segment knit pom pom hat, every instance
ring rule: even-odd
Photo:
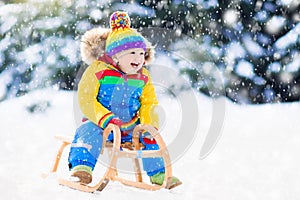
[[[105,50],[106,54],[112,58],[114,55],[125,50],[127,50],[133,48],[140,48],[144,49],[145,52],[146,50],[146,41],[144,37],[136,31],[130,28],[130,23],[131,25],[130,19],[127,13],[126,12],[116,11],[111,15],[110,22],[111,33],[109,35],[106,41],[106,45]]]

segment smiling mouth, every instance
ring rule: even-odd
[[[139,64],[137,63],[131,63],[131,66],[135,68],[139,66]]]

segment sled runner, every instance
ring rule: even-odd
[[[101,151],[102,155],[104,150],[108,151],[109,159],[109,165],[106,170],[103,177],[97,184],[93,185],[89,184],[87,185],[77,182],[75,182],[61,178],[58,180],[59,184],[75,189],[86,192],[90,192],[101,191],[106,187],[110,180],[114,181],[118,181],[124,185],[131,186],[148,190],[157,190],[163,188],[172,189],[172,173],[171,162],[169,154],[166,146],[161,136],[155,128],[151,126],[147,125],[140,125],[136,126],[133,132],[132,137],[132,145],[128,144],[121,144],[121,134],[119,128],[115,125],[109,124],[103,133],[103,147]],[[162,157],[164,161],[165,169],[165,174],[164,181],[162,185],[149,184],[143,181],[139,159],[144,158],[148,158],[150,157]],[[119,158],[127,158],[132,159],[133,164],[135,173],[135,181],[130,180],[123,178],[119,176],[117,166],[117,162]],[[145,131],[149,132],[156,141],[159,146],[159,150],[141,150],[141,145],[139,141],[140,135]],[[57,154],[55,161],[52,168],[51,173],[55,173],[57,171],[62,154],[66,146],[70,145],[73,139],[64,137],[58,136],[56,138],[62,142]],[[112,131],[114,139],[112,143],[107,142],[107,138]]]

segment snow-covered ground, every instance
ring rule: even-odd
[[[221,138],[212,152],[204,159],[199,159],[200,150],[210,126],[212,114],[212,100],[197,94],[199,118],[199,124],[196,137],[187,152],[173,163],[173,173],[183,181],[183,185],[170,191],[164,189],[157,191],[147,191],[125,186],[117,182],[110,182],[104,191],[91,194],[70,189],[57,184],[55,174],[46,179],[41,178],[42,173],[49,171],[59,145],[53,136],[59,134],[72,135],[77,126],[73,106],[74,92],[66,92],[49,89],[32,92],[25,96],[0,103],[1,130],[0,139],[1,148],[0,155],[0,184],[1,190],[0,199],[6,200],[25,200],[93,199],[144,199],[170,199],[234,200],[256,200],[260,199],[277,200],[287,199],[292,200],[300,199],[300,123],[299,119],[300,103],[265,105],[256,106],[236,105],[226,101],[226,113]],[[163,134],[167,138],[176,136],[167,136],[168,123],[176,127],[176,112],[178,104],[169,99],[163,99],[162,104],[165,109],[167,121]],[[66,161],[68,155],[64,155],[59,176],[68,176]],[[41,103],[41,107],[34,114],[29,112],[29,108],[34,108],[34,103]],[[101,172],[101,164],[98,165]],[[170,117],[169,113],[173,113]]]

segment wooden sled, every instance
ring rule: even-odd
[[[158,190],[162,188],[172,189],[171,181],[172,179],[172,173],[171,162],[169,154],[166,145],[163,140],[161,136],[155,128],[151,126],[147,125],[140,125],[136,126],[133,132],[132,137],[132,144],[133,150],[131,149],[124,151],[121,150],[121,134],[119,128],[113,124],[109,124],[107,128],[103,131],[103,147],[101,153],[102,155],[104,150],[108,150],[110,160],[109,165],[101,180],[97,184],[93,185],[89,184],[87,185],[77,182],[75,182],[61,178],[58,180],[59,184],[78,190],[86,192],[90,192],[101,191],[106,187],[110,180],[114,181],[118,181],[123,184],[129,186],[135,187],[148,190]],[[143,182],[141,170],[139,162],[139,158],[147,158],[150,157],[162,157],[164,162],[165,168],[165,176],[163,184],[161,185],[150,184]],[[128,158],[132,159],[135,172],[135,181],[130,180],[123,178],[118,175],[117,162],[120,157]],[[140,145],[141,145],[139,141],[140,135],[144,130],[150,133],[156,141],[159,146],[159,150],[140,150]],[[64,137],[57,136],[56,138],[63,142],[59,149],[54,163],[52,168],[51,173],[55,173],[56,172],[63,152],[66,146],[70,145],[73,139]],[[114,140],[113,144],[107,144],[107,138],[111,132],[113,132]],[[123,144],[122,148],[126,148]]]

